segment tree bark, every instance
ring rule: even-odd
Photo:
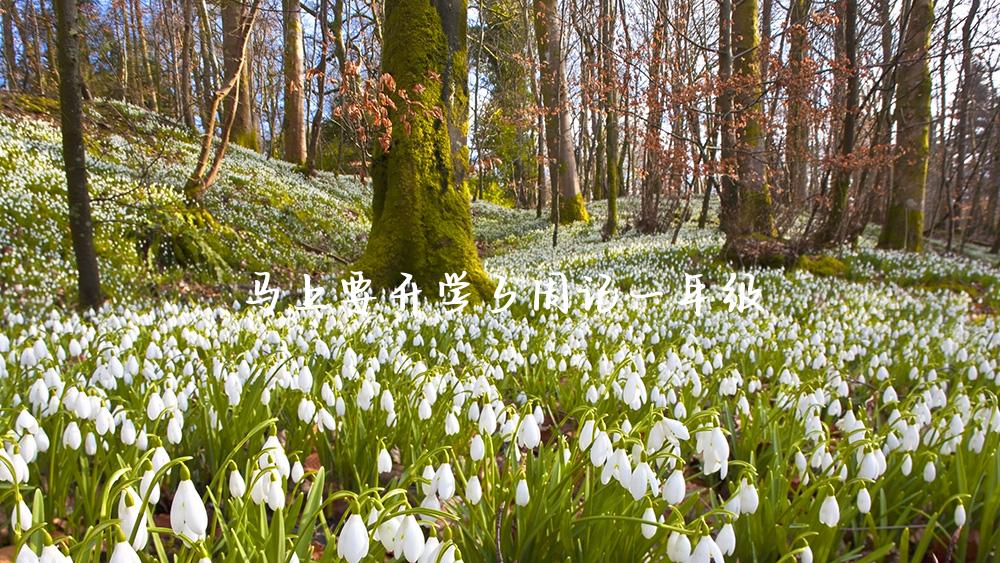
[[[571,118],[568,106],[568,97],[561,43],[561,24],[557,12],[557,6],[555,0],[539,0],[536,5],[535,18],[535,30],[542,72],[541,89],[546,111],[546,139],[550,164],[549,168],[553,194],[558,194],[552,217],[565,224],[589,219],[580,188],[577,171]]]
[[[70,230],[78,274],[78,286],[80,305],[86,309],[97,308],[103,300],[97,259],[93,241],[93,231],[87,173],[83,126],[83,104],[79,78],[79,38],[77,0],[56,0],[55,5],[57,20],[60,110],[63,152],[67,185]]]
[[[260,138],[253,114],[252,75],[249,64],[243,64],[246,54],[246,42],[241,40],[242,22],[247,15],[241,0],[221,0],[223,44],[223,67],[226,76],[231,76],[237,69],[241,69],[242,76],[238,82],[236,96],[226,97],[224,104],[224,113],[228,115],[235,110],[232,132],[232,139],[236,144],[259,152],[262,147]]]
[[[965,161],[967,156],[967,146],[969,134],[970,104],[972,93],[973,74],[972,59],[972,27],[980,5],[980,0],[971,0],[970,6],[963,25],[962,38],[962,52],[961,75],[962,85],[958,92],[959,101],[958,129],[956,143],[956,151],[957,157],[954,187],[949,190],[951,210],[948,230],[947,249],[951,250],[955,234],[956,226],[961,215],[961,199],[966,183]],[[962,246],[964,246],[966,229],[962,223]],[[976,197],[973,197],[973,207],[977,204]]]
[[[429,297],[437,294],[438,284],[448,274],[465,275],[472,301],[490,300],[494,287],[480,264],[473,236],[467,178],[469,164],[466,134],[468,121],[467,4],[465,0],[386,0],[382,71],[394,77],[397,88],[424,108],[407,110],[396,95],[397,106],[388,113],[393,124],[391,141],[387,150],[378,149],[373,164],[372,227],[366,248],[356,267],[372,281],[373,288],[385,289],[397,286],[408,272]]]
[[[299,0],[283,0],[284,52],[284,107],[283,138],[284,160],[301,165],[306,162],[306,138],[304,104],[304,60],[303,33],[301,19],[301,9]]]
[[[732,49],[735,54],[733,65],[733,81],[737,84],[734,99],[735,112],[739,113],[739,122],[736,128],[736,164],[738,177],[736,181],[736,209],[730,214],[723,228],[727,235],[727,240],[756,236],[771,238],[776,236],[770,191],[767,181],[767,174],[764,151],[764,134],[762,124],[762,88],[760,71],[759,40],[757,25],[757,0],[739,0],[734,7],[732,19]]]
[[[179,95],[180,111],[183,122],[190,130],[195,128],[194,107],[192,92],[192,82],[194,73],[193,62],[194,37],[193,24],[194,15],[193,4],[194,0],[181,0],[182,4],[183,17],[180,52],[181,57],[179,83],[180,89]]]
[[[646,98],[648,109],[648,116],[644,141],[644,174],[641,190],[640,216],[637,227],[640,232],[649,233],[658,231],[660,227],[659,214],[659,195],[662,189],[662,156],[661,129],[664,111],[663,102],[663,73],[666,32],[666,0],[658,0],[657,5],[657,16],[654,26],[648,70],[649,80]]]
[[[882,230],[879,245],[883,248],[921,251],[923,246],[924,211],[929,149],[929,126],[931,118],[931,79],[928,54],[933,20],[933,0],[913,0],[907,22],[897,75],[896,98],[897,146],[900,153],[893,166],[893,181],[886,222]]]
[[[2,14],[0,14],[0,19],[2,19],[3,47],[3,56],[5,68],[4,82],[6,90],[17,90],[18,80],[17,76],[18,72],[14,47],[13,16],[15,7],[13,0],[4,0],[0,7],[2,7]]]
[[[614,57],[615,29],[614,31],[615,11],[611,0],[601,0],[602,10],[603,50],[603,78],[606,139],[607,177],[607,218],[601,234],[605,241],[617,234],[617,202],[621,179],[618,161],[619,129],[617,113],[617,89],[618,79]]]
[[[229,144],[234,128],[240,103],[239,96],[240,83],[245,75],[243,67],[247,65],[245,55],[238,60],[236,65],[225,78],[223,83],[215,93],[207,112],[208,119],[206,123],[197,164],[194,170],[187,180],[184,191],[189,204],[194,205],[200,204],[205,193],[216,179]],[[238,52],[244,53],[255,21],[258,13],[260,0],[254,0],[249,8],[249,12],[245,18],[240,18],[237,45]],[[221,138],[210,166],[209,162],[219,108],[229,98],[228,110],[224,111],[225,117]]]
[[[787,200],[795,209],[806,200],[808,144],[809,138],[808,97],[812,83],[812,77],[807,74],[806,55],[810,45],[808,30],[811,0],[792,0],[789,32],[789,69],[790,81],[787,88],[786,134],[785,155],[787,170]]]
[[[859,79],[857,69],[857,0],[839,0],[835,6],[843,28],[843,60],[841,66],[845,75],[845,100],[838,160],[835,164],[831,189],[830,206],[824,224],[817,233],[816,242],[823,247],[840,241],[850,192],[853,168],[850,161],[854,149],[859,97]]]

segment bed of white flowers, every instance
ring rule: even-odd
[[[579,227],[555,254],[545,239],[487,262],[488,269],[519,289],[518,303],[501,314],[482,306],[455,314],[434,303],[410,310],[375,301],[364,313],[331,296],[329,310],[301,311],[289,303],[272,314],[255,307],[174,305],[110,306],[90,318],[56,312],[33,318],[6,310],[0,337],[4,449],[0,456],[0,487],[21,561],[154,560],[383,560],[387,555],[409,561],[743,561],[867,559],[921,560],[930,553],[983,562],[997,557],[1000,498],[1000,413],[995,392],[1000,379],[1000,328],[994,315],[976,314],[963,293],[909,289],[885,282],[854,283],[802,273],[757,272],[765,311],[731,312],[720,302],[700,314],[676,301],[685,272],[702,273],[716,294],[728,269],[698,257],[712,240],[629,237],[607,246]],[[532,280],[562,270],[579,289],[602,272],[616,277],[619,303],[609,311],[586,310],[579,295],[569,311],[531,309]],[[908,263],[911,268],[989,277],[990,269],[927,256]],[[859,266],[896,258],[869,250],[854,257]],[[639,290],[666,292],[663,298],[630,298]]]
[[[529,223],[534,215],[475,205],[480,237],[512,249],[487,260],[487,270],[517,292],[511,309],[494,313],[491,303],[452,313],[438,302],[403,309],[382,300],[360,312],[331,290],[326,309],[301,310],[291,295],[273,312],[239,303],[179,303],[121,299],[88,317],[5,299],[0,320],[0,500],[17,562],[254,561],[629,561],[922,561],[928,558],[986,562],[1000,557],[1000,407],[1000,321],[982,302],[1000,298],[1000,272],[983,262],[861,250],[841,256],[850,269],[846,277],[822,278],[803,271],[757,271],[763,311],[732,312],[719,300],[697,312],[679,301],[687,273],[703,275],[707,295],[719,297],[731,270],[711,258],[719,243],[716,236],[685,227],[679,238],[625,236],[611,243],[599,243],[600,205],[592,225],[565,228],[554,251],[548,231],[504,225]],[[532,308],[534,283],[565,272],[574,298],[568,310]],[[602,273],[613,277],[610,311],[587,306],[583,290],[599,288]],[[943,280],[976,285],[981,298],[927,284]],[[52,249],[38,259],[61,265]],[[7,262],[4,276],[23,273]]]

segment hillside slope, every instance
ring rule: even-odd
[[[95,237],[105,292],[112,298],[164,292],[212,294],[231,286],[248,284],[247,271],[270,271],[279,279],[303,272],[331,272],[360,253],[370,224],[366,213],[371,191],[355,179],[322,173],[310,179],[290,165],[234,146],[227,153],[218,182],[207,192],[204,211],[187,209],[180,191],[187,174],[193,169],[199,146],[195,135],[150,112],[118,102],[100,100],[86,107],[91,194],[94,201]],[[0,96],[0,273],[0,288],[7,303],[31,304],[73,294],[73,258],[67,231],[65,184],[62,168],[57,104],[50,100],[20,96]]]

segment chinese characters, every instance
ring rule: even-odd
[[[581,284],[572,284],[563,272],[552,272],[548,277],[534,281],[531,285],[531,294],[527,304],[533,312],[545,309],[569,313],[574,304],[573,295],[579,296],[577,306],[585,311],[595,310],[603,315],[609,313],[624,299],[648,300],[665,297],[664,291],[641,292],[634,290],[625,293],[617,289],[611,275],[601,274],[596,281],[586,276]],[[728,311],[742,313],[752,310],[764,313],[761,290],[755,286],[755,277],[751,272],[730,273],[727,283],[722,287],[720,300]],[[440,304],[447,312],[458,313],[463,311],[471,304],[467,271],[458,273],[448,273],[438,284],[437,296]],[[343,303],[349,308],[359,313],[364,313],[375,298],[371,281],[365,278],[362,272],[352,271],[350,276],[340,281]],[[679,305],[693,309],[698,316],[712,305],[713,297],[701,274],[685,274],[683,291],[678,298]],[[271,286],[269,272],[254,272],[259,279],[255,280],[251,297],[245,303],[264,307],[273,312],[281,294],[281,288]],[[417,308],[422,291],[415,282],[411,274],[402,273],[404,281],[387,293],[389,302],[397,308]],[[498,276],[492,304],[487,306],[491,313],[498,314],[509,310],[518,300],[518,290],[504,277]],[[300,310],[313,310],[331,306],[320,300],[327,294],[324,287],[313,284],[309,275],[304,275],[301,299],[295,307]]]

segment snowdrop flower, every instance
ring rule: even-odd
[[[73,563],[71,558],[65,554],[55,545],[48,545],[42,548],[42,552],[38,559],[39,563]]]
[[[11,527],[15,530],[20,529],[21,532],[25,532],[31,528],[33,519],[32,512],[22,498],[18,498],[14,509],[12,512],[10,519]]]
[[[167,428],[167,439],[172,444],[180,444],[183,435],[181,422],[178,416],[173,416],[168,423]]]
[[[82,436],[79,427],[75,421],[71,421],[66,427],[63,433],[62,440],[63,447],[67,447],[73,450],[78,450],[82,443]]]
[[[646,462],[640,462],[632,472],[628,488],[630,493],[633,497],[637,501],[643,497],[648,490],[652,489],[655,495],[659,486],[654,472]]]
[[[159,484],[152,482],[156,472],[153,468],[149,468],[144,473],[140,481],[140,496],[148,499],[149,504],[154,506],[158,503],[160,496],[160,489]]]
[[[756,512],[759,502],[759,497],[756,487],[744,478],[741,479],[740,492],[740,499],[741,513],[746,514],[752,514]]]
[[[477,433],[473,438],[470,445],[470,456],[473,461],[478,461],[482,460],[485,454],[485,445],[482,437]]]
[[[182,466],[182,479],[174,496],[170,514],[171,527],[175,535],[185,538],[193,543],[203,540],[206,536],[208,522],[206,510],[203,502],[194,485],[186,468]]]
[[[872,500],[867,488],[862,487],[858,493],[856,500],[857,507],[860,513],[867,514],[870,512]]]
[[[657,520],[655,512],[651,506],[646,508],[642,516],[642,518],[645,522],[641,524],[641,533],[646,539],[650,539],[655,536],[657,529],[657,525],[645,523],[648,522],[656,522]]]
[[[966,521],[966,510],[963,503],[959,502],[955,509],[954,515],[954,519],[955,523],[958,528],[962,528]]]
[[[127,541],[120,541],[115,546],[110,559],[108,563],[141,563],[141,560],[134,548]]]
[[[389,451],[384,448],[378,451],[378,470],[379,474],[383,474],[388,473],[392,470],[392,456],[389,455]]]
[[[736,537],[734,529],[731,523],[726,523],[721,529],[715,540],[718,547],[724,555],[731,555],[735,552],[736,544]]]
[[[131,445],[135,444],[137,437],[137,432],[134,423],[130,420],[125,420],[122,425],[120,432],[121,441],[126,445]]]
[[[689,539],[686,535],[676,532],[672,532],[668,538],[667,545],[667,554],[671,561],[678,563],[687,563],[691,558],[691,544]]]
[[[26,410],[22,410],[18,415],[15,422],[15,430],[17,434],[23,434],[26,432],[30,434],[34,434],[38,432],[39,428],[38,422],[32,414]]]
[[[285,506],[285,490],[277,475],[272,472],[269,472],[263,479],[271,481],[266,490],[266,500],[268,507],[275,511]]]
[[[590,455],[591,462],[595,467],[599,467],[605,464],[612,452],[613,447],[611,441],[606,432],[600,431],[596,437],[591,448]]]
[[[141,500],[132,487],[127,487],[120,496],[118,504],[118,513],[121,529],[127,541],[131,539],[131,546],[138,550],[144,549],[148,540],[148,517]]]
[[[676,505],[683,501],[685,496],[686,488],[684,476],[682,470],[675,470],[664,483],[662,489],[662,496],[665,501],[672,505]]]
[[[450,463],[443,463],[438,469],[435,475],[436,485],[435,489],[437,495],[440,500],[446,501],[453,497],[455,492],[455,481],[452,469]]]
[[[912,458],[908,453],[903,459],[901,466],[901,471],[904,476],[909,476],[912,470]]]
[[[827,526],[832,528],[837,526],[839,524],[840,516],[840,510],[836,498],[833,494],[828,494],[821,505],[819,513],[819,521]]]
[[[530,500],[530,496],[527,482],[523,478],[517,483],[515,501],[518,506],[526,506]]]
[[[923,471],[923,479],[929,483],[934,481],[936,477],[936,467],[933,461],[928,461],[925,465]]]
[[[337,555],[350,563],[357,563],[368,554],[369,548],[369,535],[363,520],[360,515],[352,514],[348,519],[341,531],[337,541]]]
[[[162,446],[158,446],[155,450],[151,458],[152,467],[153,471],[158,471],[170,462],[170,456]]]
[[[586,451],[590,446],[594,439],[595,423],[594,419],[587,419],[582,426],[579,433],[578,445],[581,451]]]
[[[721,478],[725,478],[728,471],[728,458],[730,451],[728,441],[720,428],[714,428],[711,430],[698,432],[696,435],[696,449],[701,453],[703,458],[704,472],[708,474],[719,472]]]
[[[403,516],[396,516],[383,521],[376,531],[375,536],[382,544],[386,551],[390,553],[394,553],[394,547],[396,535],[402,524]]]
[[[478,426],[480,432],[487,435],[491,435],[496,432],[497,426],[497,418],[491,403],[487,403],[483,408],[480,414]]]
[[[709,561],[714,561],[714,563],[724,563],[724,555],[719,547],[713,539],[708,535],[702,536],[692,553],[690,559],[691,563],[709,563]]]
[[[402,556],[410,563],[414,563],[419,560],[425,547],[425,541],[423,533],[415,517],[411,515],[406,515],[396,532],[393,553],[397,556]]]
[[[540,430],[537,422],[534,416],[527,416],[522,419],[520,427],[518,431],[517,440],[518,444],[523,448],[528,449],[534,449],[540,442]]]
[[[31,549],[30,543],[26,542],[22,546],[20,550],[18,551],[15,563],[39,563],[40,559]]]
[[[237,468],[233,465],[229,475],[229,479],[228,482],[230,494],[233,498],[242,498],[246,491],[246,482]]]
[[[468,480],[466,484],[465,497],[471,504],[476,505],[481,500],[482,494],[482,489],[478,475],[474,475]]]

